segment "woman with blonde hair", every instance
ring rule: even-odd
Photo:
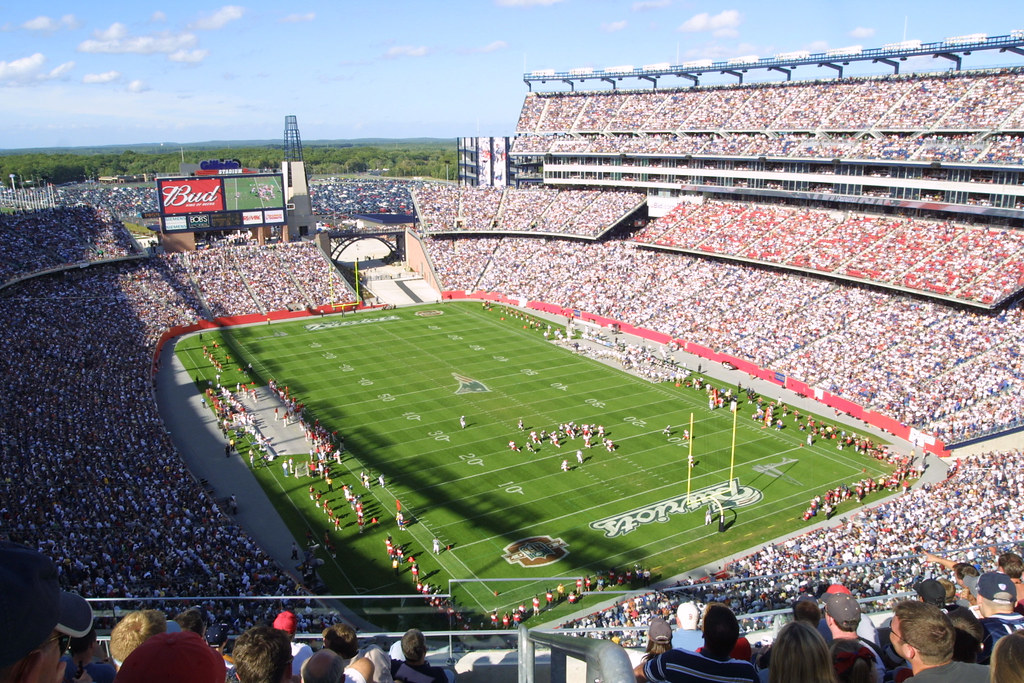
[[[832,661],[824,638],[816,629],[801,621],[794,621],[783,627],[774,640],[769,670],[769,683],[837,683]]]

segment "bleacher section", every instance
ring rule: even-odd
[[[652,92],[632,91],[528,94],[520,115],[512,153],[637,153],[682,155],[719,154],[819,158],[935,160],[1013,164],[1024,160],[1024,74],[1018,69],[936,75],[910,75],[823,81],[708,87]]]
[[[643,193],[593,190],[503,189],[426,185],[414,190],[414,197],[423,229],[427,232],[520,233],[597,238],[619,223],[642,205],[645,200]]]
[[[704,203],[682,203],[635,235],[635,240],[639,243],[805,269],[991,305],[1002,301],[1024,287],[1024,232],[910,218],[842,214],[838,212],[789,207],[708,201]]]

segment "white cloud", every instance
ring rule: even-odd
[[[168,59],[174,62],[196,64],[202,62],[208,55],[210,51],[203,49],[186,50],[182,49],[168,55]]]
[[[167,33],[154,34],[145,36],[128,36],[123,25],[114,24],[110,28],[98,35],[98,39],[84,41],[78,45],[78,51],[88,53],[119,54],[169,54],[178,52],[195,46],[197,39],[195,35],[190,33],[177,34]]]
[[[47,32],[45,33],[54,32],[63,28],[73,29],[78,27],[79,23],[77,19],[74,15],[69,14],[62,16],[59,20],[46,16],[39,16],[22,24],[21,28],[30,31]]]
[[[483,54],[490,53],[506,49],[509,45],[504,41],[498,40],[490,43],[484,46],[474,48],[470,48],[463,51],[463,54]]]
[[[119,40],[127,35],[127,27],[123,24],[119,22],[114,22],[111,26],[104,30],[98,30],[94,32],[94,36],[101,41],[112,41]]]
[[[858,27],[850,31],[849,35],[854,38],[870,38],[874,36],[876,32],[873,28],[862,27]]]
[[[736,29],[742,21],[742,15],[736,10],[726,10],[713,16],[706,12],[695,15],[682,24],[677,30],[681,32],[703,32],[710,31],[715,37],[734,37],[738,34]]]
[[[291,14],[284,17],[279,20],[279,23],[295,23],[310,22],[315,20],[316,16],[317,15],[313,12],[302,14]]]
[[[431,51],[425,46],[394,46],[387,50],[385,54],[385,58],[412,57],[419,57],[426,56]]]
[[[632,7],[632,11],[637,12],[667,7],[671,5],[671,0],[642,0],[633,3]]]
[[[562,2],[564,0],[495,0],[495,4],[498,6],[507,7],[521,7],[544,6],[548,6]]]
[[[129,83],[127,87],[128,91],[135,93],[139,93],[147,91],[150,89],[148,85],[141,80],[134,80]]]
[[[152,13],[150,20],[153,23],[161,23],[166,21],[166,15],[164,12],[157,10]]]
[[[627,26],[627,21],[623,20],[609,23],[604,23],[600,26],[602,31],[608,33],[616,32],[625,29]]]
[[[36,82],[58,79],[68,73],[74,66],[74,62],[66,62],[49,71],[44,71],[46,59],[42,53],[36,53],[30,56],[8,62],[0,60],[0,85],[24,85]]]
[[[189,28],[203,30],[214,30],[222,28],[230,22],[240,19],[243,15],[245,11],[243,7],[235,5],[228,5],[219,9],[211,15],[203,17],[190,25]]]
[[[81,81],[85,84],[100,84],[109,83],[120,79],[121,73],[117,71],[113,70],[108,72],[93,74],[86,74]]]

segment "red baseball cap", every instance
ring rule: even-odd
[[[162,633],[152,636],[136,648],[126,659],[117,674],[117,683],[179,683],[184,680],[193,683],[223,683],[226,676],[226,667],[223,657],[212,648],[197,634],[190,630],[173,633]]]

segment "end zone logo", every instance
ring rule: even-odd
[[[415,313],[416,316],[423,317],[430,317],[443,315],[444,312],[439,310],[427,310],[425,311],[420,311]]]
[[[505,547],[503,557],[509,564],[517,563],[523,567],[536,567],[551,564],[568,555],[567,544],[561,539],[555,539],[545,536],[538,536],[519,540]]]

